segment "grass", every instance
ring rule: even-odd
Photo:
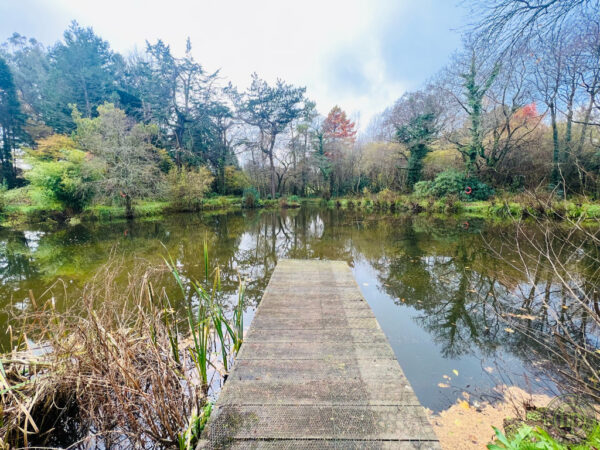
[[[141,269],[129,275],[129,286],[124,290],[118,288],[115,277],[124,270],[118,261],[110,261],[85,288],[82,294],[65,310],[59,311],[54,307],[53,290],[62,288],[62,284],[57,284],[38,299],[31,296],[28,309],[15,308],[11,322],[11,351],[0,358],[0,394],[3,416],[0,425],[0,448],[38,446],[61,447],[78,442],[84,446],[95,446],[133,448],[153,446],[192,449],[197,441],[211,411],[207,398],[212,377],[225,376],[243,340],[244,283],[240,280],[237,302],[229,318],[217,302],[217,294],[220,288],[220,271],[218,267],[209,273],[211,280],[207,287],[197,281],[188,280],[179,274],[171,259],[164,267]],[[187,308],[183,318],[175,309],[165,290],[154,287],[170,272],[179,287]],[[205,260],[208,261],[208,250],[205,244]]]
[[[548,217],[561,220],[600,220],[600,204],[583,197],[576,197],[566,200],[553,199],[547,195],[539,197],[535,194],[502,195],[483,201],[464,202],[452,197],[438,199],[430,197],[417,197],[413,195],[388,194],[384,196],[377,194],[359,197],[341,197],[328,200],[318,199],[303,200],[329,209],[361,210],[372,212],[453,215],[458,215],[471,218],[492,219],[501,219],[537,217]]]

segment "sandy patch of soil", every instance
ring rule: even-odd
[[[552,398],[545,395],[531,395],[517,387],[502,387],[497,389],[503,396],[503,400],[494,404],[471,402],[467,393],[463,394],[464,399],[459,400],[456,404],[438,414],[434,414],[429,411],[429,419],[440,441],[442,448],[446,450],[455,450],[485,449],[487,444],[493,440],[494,435],[493,426],[503,430],[503,420],[508,417],[520,417],[525,415],[525,405],[541,407],[547,405]]]

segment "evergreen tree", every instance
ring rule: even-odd
[[[258,148],[269,158],[271,195],[274,199],[276,192],[276,177],[274,161],[275,144],[278,135],[282,133],[291,122],[301,116],[304,109],[304,96],[306,88],[292,86],[278,79],[274,86],[270,86],[266,81],[260,79],[257,75],[253,74],[251,87],[237,99],[237,107],[238,115],[249,125],[257,128],[259,132]]]
[[[44,121],[58,132],[64,132],[71,131],[75,126],[71,114],[74,104],[85,118],[93,118],[97,113],[97,107],[112,97],[116,90],[116,79],[117,65],[122,63],[121,58],[116,56],[111,50],[109,44],[94,33],[93,29],[80,27],[76,22],[72,22],[64,34],[64,42],[57,43],[52,49],[49,55],[50,65],[48,80],[45,87],[45,104],[43,109]]]
[[[18,145],[25,136],[23,130],[23,126],[25,122],[25,116],[22,112],[16,89],[14,82],[13,76],[5,59],[0,58],[0,141],[2,146],[0,154],[1,174],[0,173],[1,181],[11,187],[15,186],[16,180],[16,170],[14,162],[14,152]]]

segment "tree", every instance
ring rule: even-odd
[[[97,106],[108,100],[115,91],[115,85],[117,66],[122,63],[121,58],[112,52],[108,43],[95,34],[92,28],[83,28],[74,21],[64,33],[64,42],[57,43],[51,50],[49,54],[50,65],[47,83],[44,87],[45,100],[43,108],[44,121],[58,132],[70,132],[75,125],[71,116],[71,105],[76,105],[84,118],[90,118],[96,115]]]
[[[531,0],[525,1],[503,0],[472,0],[475,17],[482,17],[473,27],[473,32],[479,35],[481,41],[488,44],[493,43],[504,53],[514,46],[519,46],[541,32],[551,34],[562,28],[571,21],[585,15],[591,17],[600,15],[600,0]]]
[[[355,123],[349,120],[345,112],[338,106],[334,106],[330,111],[321,125],[321,130],[323,137],[326,157],[329,161],[330,172],[328,177],[329,181],[329,189],[331,194],[339,193],[340,189],[345,190],[349,190],[354,183],[352,180],[356,162],[354,156],[350,151],[355,143],[357,132],[355,128]]]
[[[340,140],[349,143],[354,143],[357,132],[355,128],[355,123],[348,119],[345,112],[337,105],[331,109],[322,125],[325,139],[332,140]]]
[[[480,84],[477,78],[478,72],[476,56],[473,49],[469,69],[469,71],[460,75],[464,80],[463,86],[465,91],[466,103],[461,104],[468,115],[470,120],[470,142],[465,146],[460,146],[459,149],[466,159],[467,176],[471,176],[475,172],[477,156],[485,156],[485,149],[483,145],[483,129],[482,125],[483,105],[483,98],[492,85],[499,72],[500,66],[496,63],[491,71]]]
[[[0,54],[4,53],[7,62],[13,74],[15,86],[18,92],[18,96],[21,102],[22,109],[27,116],[27,121],[24,128],[33,141],[49,136],[52,130],[44,124],[42,115],[43,111],[45,95],[44,89],[47,85],[47,81],[49,66],[47,53],[45,47],[34,38],[27,38],[17,33],[13,34],[5,43],[0,46]]]
[[[273,87],[265,81],[260,79],[257,75],[253,73],[251,86],[241,95],[237,95],[237,114],[244,122],[258,130],[258,138],[256,145],[269,160],[270,176],[270,188],[272,199],[276,194],[276,173],[274,161],[275,157],[274,152],[277,138],[293,120],[301,116],[304,106],[304,96],[306,89],[302,87],[295,87],[278,79]]]
[[[159,168],[161,157],[159,149],[153,146],[152,141],[156,136],[157,132],[156,126],[136,123],[126,117],[125,113],[110,103],[98,106],[98,117],[90,119],[82,117],[76,109],[73,114],[74,120],[77,127],[75,134],[75,141],[85,150],[89,151],[97,160],[97,164],[101,167],[102,175],[98,183],[97,194],[110,198],[120,199],[125,203],[126,215],[129,219],[134,215],[133,204],[136,199],[155,196],[162,191],[163,183],[163,176]]]
[[[423,166],[423,160],[430,150],[429,145],[437,132],[435,124],[436,117],[432,112],[419,115],[411,119],[409,123],[398,128],[397,133],[397,137],[398,141],[408,146],[410,153],[408,161],[408,175],[407,180],[408,186],[412,189],[417,182],[421,180],[421,174]]]
[[[148,60],[141,60],[141,71],[146,74],[137,88],[138,95],[149,110],[153,119],[159,126],[162,141],[170,151],[178,167],[185,165],[196,166],[207,163],[209,150],[218,144],[219,136],[212,121],[211,113],[222,108],[214,98],[215,90],[214,84],[219,73],[207,73],[201,65],[193,59],[191,41],[187,38],[185,55],[179,59],[172,54],[170,47],[160,40],[153,44],[147,43]],[[218,114],[221,118],[224,114],[221,109]]]
[[[16,182],[16,169],[14,163],[14,151],[25,136],[23,130],[23,126],[25,122],[25,116],[22,112],[16,89],[11,71],[8,65],[4,59],[0,57],[0,137],[2,146],[0,156],[1,171],[0,180],[5,183],[10,187],[14,186]]]

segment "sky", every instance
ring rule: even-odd
[[[151,42],[161,39],[170,45],[176,54],[182,54],[187,36],[191,38],[193,56],[209,71],[220,69],[222,76],[241,88],[247,87],[252,72],[269,81],[279,78],[296,85],[306,86],[308,97],[317,102],[317,108],[324,115],[336,104],[347,111],[361,129],[365,129],[372,117],[390,105],[407,90],[417,89],[447,63],[450,56],[460,45],[460,30],[468,18],[457,0],[233,0],[0,0],[0,38],[2,42],[14,32],[37,39],[47,45],[55,43],[73,19],[83,26],[90,26],[116,50],[126,55],[135,48],[143,49],[147,39]]]

